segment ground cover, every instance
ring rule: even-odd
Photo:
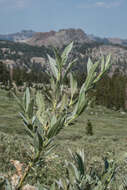
[[[58,145],[53,154],[45,163],[45,167],[41,167],[39,171],[40,175],[40,181],[48,184],[52,182],[53,178],[58,178],[65,172],[64,167],[64,160],[69,159],[68,148],[69,148],[75,151],[78,148],[83,148],[85,151],[87,161],[89,166],[94,163],[97,163],[97,165],[102,162],[105,157],[108,157],[116,160],[119,164],[119,170],[120,175],[124,175],[127,171],[126,162],[127,152],[126,154],[127,146],[127,113],[115,111],[110,110],[101,106],[97,106],[94,108],[88,108],[82,115],[78,120],[77,124],[66,128],[58,135],[55,141]],[[19,117],[18,112],[18,108],[16,103],[14,99],[8,97],[8,92],[0,89],[0,163],[1,173],[7,173],[9,170],[12,174],[15,169],[12,165],[10,161],[12,159],[20,160],[22,162],[27,163],[28,156],[27,151],[27,146],[28,144],[27,137],[24,131],[24,127]],[[88,119],[92,122],[94,136],[90,136],[86,135],[86,127]],[[28,181],[35,183],[37,179],[32,179],[32,172],[28,177]]]

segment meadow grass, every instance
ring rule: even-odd
[[[54,178],[58,177],[59,178],[62,172],[63,163],[64,159],[68,159],[68,148],[69,148],[75,151],[78,148],[84,148],[86,156],[88,161],[88,165],[94,162],[102,161],[105,156],[107,156],[116,159],[120,163],[121,173],[126,173],[127,169],[125,164],[125,160],[127,156],[126,152],[127,150],[127,113],[118,112],[110,110],[101,106],[97,106],[94,108],[89,108],[83,113],[75,124],[66,128],[57,136],[55,141],[58,145],[54,151],[55,157],[47,162],[48,163],[47,167],[43,168],[43,172],[40,169],[40,179],[42,174],[45,174],[45,177],[43,176],[42,182],[49,184],[49,182],[53,179],[52,174]],[[5,173],[10,170],[13,172],[14,168],[10,163],[10,159],[16,159],[27,163],[27,144],[28,142],[27,137],[24,131],[24,127],[20,118],[18,114],[19,109],[14,98],[9,98],[6,91],[0,89],[0,164],[1,172]],[[93,126],[93,136],[86,136],[86,127],[88,118],[90,120]],[[28,182],[31,178],[32,174],[28,176]],[[47,179],[46,174],[50,177]]]

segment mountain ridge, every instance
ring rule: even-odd
[[[34,32],[31,37],[27,38],[27,36],[25,40],[20,40],[19,42],[7,41],[0,41],[0,62],[2,62],[8,65],[23,67],[28,68],[33,66],[37,68],[43,68],[43,70],[47,69],[48,65],[47,54],[53,56],[53,49],[51,46],[59,48],[61,52],[62,51],[64,47],[70,43],[72,41],[74,41],[74,46],[70,55],[70,59],[76,58],[77,56],[78,60],[78,61],[76,65],[75,66],[74,71],[79,70],[82,72],[87,69],[86,68],[86,64],[88,60],[89,56],[93,61],[94,62],[102,57],[108,55],[110,52],[112,55],[112,61],[116,64],[112,66],[112,69],[110,73],[112,76],[112,73],[116,70],[114,69],[118,69],[123,73],[127,75],[127,46],[122,46],[120,42],[117,38],[118,44],[116,44],[111,38],[112,43],[105,39],[102,39],[95,37],[96,39],[92,36],[87,35],[83,30],[79,29],[62,29],[58,31],[59,32],[53,31],[41,33]],[[29,30],[27,33],[27,31],[21,33],[25,34],[23,33],[29,34]]]
[[[22,42],[22,41],[32,37],[35,32],[31,30],[23,30],[20,32],[9,34],[0,34],[0,40],[6,40],[16,42]]]
[[[48,46],[61,47],[68,44],[72,41],[79,43],[91,43],[92,41],[82,29],[76,29],[71,28],[67,29],[62,29],[57,32],[56,31],[44,32],[38,32],[33,35],[32,38],[29,39],[24,42],[28,44],[30,45],[43,46],[41,45]]]
[[[93,41],[106,44],[106,45],[110,44],[114,44],[118,45],[127,46],[127,39],[124,39],[113,37],[106,38],[106,37],[103,38],[93,35],[86,34],[85,31],[79,28],[77,29],[71,28],[67,28],[69,29],[61,29],[57,31],[52,30],[48,32],[36,32],[32,30],[23,30],[20,32],[9,34],[0,34],[0,40],[7,40],[15,42],[21,42],[29,44],[29,45],[40,46],[44,45],[45,46],[56,46],[60,47],[60,46],[68,44],[71,41],[77,41],[80,43],[88,42],[89,43],[93,42]]]

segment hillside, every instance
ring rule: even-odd
[[[127,47],[127,39],[115,38],[103,38],[96,36],[87,34],[81,29],[77,29],[72,28],[68,29],[62,29],[57,32],[56,31],[42,32],[36,32],[32,30],[23,30],[20,32],[9,34],[0,34],[0,40],[8,40],[14,42],[22,42],[27,43],[31,45],[39,46],[43,45],[47,46],[51,46],[51,45],[60,47],[60,46],[68,44],[71,41],[76,41],[80,43],[89,42],[93,41],[98,43],[102,43],[106,45],[115,44],[115,45],[119,45]]]
[[[54,46],[60,49],[60,50],[72,41],[74,41],[74,47],[72,52],[70,56],[70,60],[76,57],[78,58],[77,64],[75,64],[74,69],[83,72],[86,70],[86,64],[89,57],[91,57],[93,61],[94,61],[101,57],[110,53],[111,53],[114,64],[110,72],[111,76],[113,72],[118,68],[123,74],[127,74],[127,47],[125,46],[114,44],[92,39],[91,37],[86,34],[83,30],[79,29],[67,29],[65,30],[61,30],[57,32],[53,31],[44,33],[34,33],[31,38],[30,38],[24,41],[28,43],[22,43],[10,41],[1,40],[0,43],[0,62],[2,62],[8,65],[12,65],[13,66],[17,65],[21,68],[24,67],[27,69],[29,69],[33,67],[39,70],[43,67],[43,70],[47,69],[48,65],[47,64],[47,54],[49,54],[53,57],[53,51],[52,46]],[[30,33],[27,30],[26,34]]]
[[[90,43],[92,42],[84,31],[80,29],[62,29],[57,32],[53,31],[42,33],[44,32],[36,33],[34,34],[33,37],[25,41],[27,43],[30,45],[36,46],[40,46],[44,45],[45,46],[51,46],[60,47],[60,48],[64,45],[66,45],[70,43],[72,41],[80,43]]]
[[[51,48],[47,48],[43,46],[44,47],[36,47],[32,46],[22,43],[17,43],[9,41],[5,41],[1,40],[0,43],[0,62],[2,62],[8,65],[16,66],[16,65],[22,68],[23,67],[27,68],[31,68],[35,62],[39,70],[40,66],[42,67],[42,64],[44,64],[48,54],[52,55],[52,51]]]
[[[7,40],[15,42],[21,42],[27,39],[32,37],[35,32],[31,30],[21,30],[23,31],[12,34],[1,35],[3,34],[0,35],[0,40]]]
[[[93,43],[92,46],[89,46],[88,44],[88,48],[85,48],[86,44],[82,44],[78,49],[77,47],[77,54],[79,53],[81,60],[82,63],[84,63],[88,60],[89,56],[92,60],[97,60],[101,58],[103,56],[107,56],[105,55],[111,54],[112,58],[112,69],[110,71],[111,76],[115,70],[118,69],[119,69],[120,72],[126,75],[127,73],[127,47],[125,47],[117,45],[107,45],[100,43]]]

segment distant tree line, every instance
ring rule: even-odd
[[[23,43],[16,43],[8,41],[4,41],[0,40],[0,59],[11,59],[15,61],[18,59],[26,60],[30,60],[31,57],[40,57],[47,58],[47,54],[53,55],[53,51],[51,47],[47,47],[43,46],[39,47],[35,46],[31,46],[27,44]],[[5,48],[5,49],[7,50],[3,51],[1,50]]]
[[[39,71],[34,68],[29,71],[27,69],[18,67],[18,66],[12,68],[14,69],[9,69],[4,63],[0,62],[0,82],[1,82],[5,85],[7,85],[9,80],[10,84],[13,81],[15,81],[18,87],[19,86],[23,85],[24,82],[28,82],[29,84],[34,83],[47,83],[49,82],[49,78],[47,74],[45,73],[47,72]]]
[[[121,108],[124,110],[127,110],[127,104],[126,106],[127,98],[127,76],[119,71],[118,67],[113,74],[112,76],[109,76],[109,74],[105,74],[103,78],[94,86],[93,90],[89,92],[89,96],[92,97],[93,97],[95,106],[96,105],[102,105],[108,108],[118,110]],[[84,72],[82,72],[76,71],[74,74],[78,82],[78,87],[80,88],[84,81],[86,77],[86,72],[84,69]]]
[[[113,76],[111,77],[107,75],[104,76],[102,80],[97,83],[93,91],[91,92],[91,96],[94,96],[95,98],[95,104],[100,105],[106,106],[108,108],[118,110],[122,108],[123,110],[127,110],[126,104],[125,103],[127,99],[126,89],[127,87],[127,77],[119,72],[115,71],[117,72],[114,72]]]
[[[121,109],[119,108],[127,109],[125,102],[126,102],[127,98],[126,90],[127,86],[127,77],[121,73],[117,68],[116,70],[112,76],[112,77],[106,74],[101,81],[98,82],[94,88],[89,94],[90,96],[94,97],[95,100],[95,104],[100,105],[106,106],[106,107],[111,109],[114,108],[117,110]],[[9,69],[8,69],[6,65],[1,62],[0,65],[0,82],[1,82],[5,85],[7,85],[9,80],[11,84],[11,82],[14,81],[16,82],[17,86],[21,86],[26,81],[29,85],[33,83],[48,83],[49,81],[49,77],[46,73],[46,72],[36,70],[36,67],[29,71],[24,68],[14,67],[11,73]],[[78,82],[79,89],[85,79],[86,75],[86,71],[82,72],[78,71],[79,70],[74,70],[74,75]]]
[[[8,81],[10,81],[10,74],[8,73],[10,73],[8,68],[7,70],[7,66],[1,62],[0,63],[0,82],[4,83],[2,84],[7,84]]]

